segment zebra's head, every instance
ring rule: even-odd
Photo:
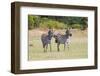
[[[50,41],[53,36],[53,29],[49,29],[48,34],[49,40],[50,38]]]
[[[70,36],[71,38],[72,34],[70,29],[67,29],[66,32],[66,36],[70,37],[68,36]]]

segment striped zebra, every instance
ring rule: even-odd
[[[44,50],[44,52],[47,52],[48,47],[48,43],[50,46],[50,52],[52,50],[51,45],[51,40],[53,36],[53,30],[51,29],[49,29],[48,34],[42,34],[41,39]]]
[[[67,43],[68,51],[69,49],[69,42],[70,38],[72,35],[70,31],[70,29],[67,29],[64,35],[57,33],[59,34],[54,35],[55,41],[57,44],[57,50],[60,51],[59,46],[61,45],[59,44],[64,44],[64,51]]]

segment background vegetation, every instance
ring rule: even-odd
[[[84,30],[88,27],[87,21],[88,21],[87,17],[78,17],[64,16],[40,16],[28,15],[28,23],[29,29],[40,28],[46,29],[49,28],[61,29],[70,28],[75,29],[73,28]]]

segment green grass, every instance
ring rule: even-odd
[[[87,47],[88,49],[87,44],[88,46],[87,39],[87,35],[82,32],[78,31],[80,32],[76,31],[78,32],[73,32],[73,35],[71,39],[69,50],[68,49],[66,45],[66,49],[65,52],[62,43],[60,46],[60,52],[57,51],[57,46],[54,40],[54,37],[52,40],[52,52],[50,52],[50,50],[49,46],[47,52],[44,53],[44,49],[43,49],[41,41],[40,36],[34,37],[30,39],[31,36],[29,34],[29,43],[28,58],[30,60],[49,60],[64,59],[74,59],[87,58],[88,56],[88,54]]]

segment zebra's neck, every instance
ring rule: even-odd
[[[66,34],[66,37],[69,38],[70,37],[69,34]]]
[[[48,35],[48,39],[51,40],[52,38],[52,36],[50,35]]]

